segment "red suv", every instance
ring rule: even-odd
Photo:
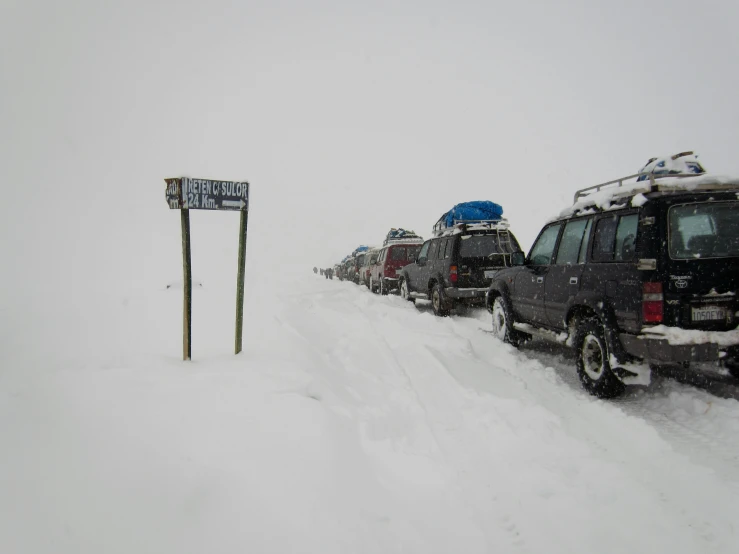
[[[402,268],[415,260],[421,247],[423,240],[419,237],[417,241],[398,242],[389,244],[380,249],[376,263],[370,267],[369,287],[372,292],[379,293],[385,295],[392,290],[397,289],[398,283],[398,276]]]

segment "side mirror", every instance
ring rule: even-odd
[[[426,264],[427,259],[426,257],[416,258],[415,262],[416,264],[422,266]]]
[[[521,266],[525,265],[525,254],[522,252],[513,252],[511,255],[511,265],[514,266]]]

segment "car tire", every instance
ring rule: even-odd
[[[739,359],[735,358],[730,360],[726,362],[726,368],[732,377],[739,380]]]
[[[502,296],[497,296],[493,302],[492,313],[492,326],[494,336],[503,342],[510,344],[517,348],[521,342],[521,334],[513,328],[514,321],[511,308],[507,299]]]
[[[626,387],[616,376],[613,372],[610,365],[608,349],[605,338],[603,326],[597,318],[588,318],[576,322],[576,328],[573,343],[576,353],[577,372],[583,387],[591,394],[599,398],[613,398],[622,394]]]
[[[381,276],[379,284],[380,295],[384,295],[383,296],[388,294],[388,290],[385,279]]]
[[[402,278],[399,281],[399,285],[400,297],[412,303],[415,303],[415,298],[410,295],[410,291],[406,280]]]
[[[442,286],[437,281],[433,287],[430,294],[432,306],[435,315],[441,317],[449,316],[450,306],[448,301],[445,296]]]
[[[371,292],[376,294],[377,292],[377,290],[374,278],[371,276],[369,280],[369,288]]]

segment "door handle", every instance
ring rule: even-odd
[[[570,284],[573,285],[577,284],[578,282],[578,278],[576,277],[571,277],[569,281]]]
[[[544,281],[544,277],[540,277],[542,276],[538,277],[537,276],[536,281],[538,283],[543,283]]]

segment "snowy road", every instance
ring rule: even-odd
[[[661,378],[615,402],[599,401],[582,392],[566,352],[551,354],[534,344],[518,351],[491,338],[487,313],[479,311],[441,319],[398,298],[372,295],[364,288],[312,276],[252,292],[247,304],[247,349],[241,357],[230,356],[212,346],[221,329],[204,323],[196,331],[195,362],[185,365],[176,360],[176,340],[166,343],[168,354],[155,350],[161,339],[132,354],[81,360],[69,354],[63,367],[29,372],[19,357],[17,369],[1,373],[0,432],[5,447],[0,467],[0,552],[466,552],[668,552],[672,553],[736,552],[739,547],[739,402]],[[127,304],[126,310],[137,322],[144,307],[149,313],[174,312],[180,299],[167,292],[151,291]],[[196,292],[195,305],[212,294],[206,287]],[[136,336],[152,336],[152,322]]]

